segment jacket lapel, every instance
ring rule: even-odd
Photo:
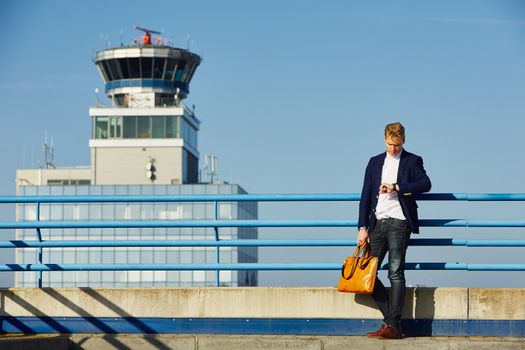
[[[407,152],[403,149],[402,153],[401,154],[399,166],[398,171],[397,178],[396,182],[400,182],[402,177],[402,173],[403,175],[406,167],[407,156],[408,156]]]
[[[379,186],[381,185],[382,176],[382,172],[384,164],[386,157],[386,152],[384,152],[381,156],[380,160],[381,161],[377,162],[376,174],[377,174],[376,186],[379,190]]]

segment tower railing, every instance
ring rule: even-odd
[[[219,195],[146,195],[60,196],[0,196],[0,203],[35,204],[36,220],[24,221],[0,221],[0,229],[36,229],[35,240],[8,240],[0,241],[0,248],[38,248],[37,260],[35,264],[0,264],[0,271],[39,271],[38,286],[42,288],[42,272],[47,271],[125,271],[193,270],[216,271],[216,286],[220,284],[219,271],[256,270],[340,270],[341,264],[322,263],[221,263],[221,247],[347,247],[355,246],[356,241],[352,239],[345,240],[237,239],[221,239],[220,232],[221,228],[312,227],[357,227],[357,220],[225,220],[219,218],[218,207],[221,202],[353,202],[360,200],[359,194],[247,194]],[[158,202],[170,203],[205,202],[213,204],[213,220],[167,220],[163,219],[149,220],[42,220],[41,209],[42,203],[157,203]],[[44,263],[44,249],[67,248],[113,247],[214,247],[216,255],[215,263],[135,263],[65,264]],[[106,228],[214,228],[214,239],[188,240],[184,239],[168,240],[43,240],[41,230],[66,229],[71,228],[77,229]],[[479,271],[525,271],[525,264],[477,263],[453,262],[412,262],[406,264],[406,270],[456,270]],[[501,239],[413,238],[409,244],[420,246],[510,247],[525,247],[525,239]],[[424,219],[419,221],[422,227],[458,227],[521,228],[525,227],[525,220],[481,220],[459,219]],[[420,195],[417,199],[423,201],[453,201],[502,202],[525,201],[525,194],[479,194],[457,193],[433,193]],[[380,268],[387,269],[386,263]]]

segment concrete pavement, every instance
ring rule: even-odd
[[[525,350],[525,338],[493,337],[415,337],[398,340],[380,340],[357,336],[284,336],[248,335],[244,336],[234,335],[150,335],[124,334],[113,335],[95,334],[55,335],[50,334],[33,336],[0,336],[0,350],[67,350],[74,349],[97,350],[115,349],[166,350],[213,350],[217,349],[226,350],[274,350],[289,349],[306,350],[338,350],[349,349],[372,350],[399,350],[414,349],[437,350],[460,350],[464,349],[481,350]]]

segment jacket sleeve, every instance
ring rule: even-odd
[[[364,226],[369,227],[370,221],[370,217],[372,202],[372,159],[370,159],[366,168],[365,173],[359,206],[359,212],[358,227]]]
[[[431,182],[424,168],[423,164],[423,160],[420,156],[416,156],[415,163],[411,170],[410,181],[401,183],[399,183],[400,194],[409,194],[416,195],[421,193],[430,191],[431,187]]]

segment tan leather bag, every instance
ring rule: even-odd
[[[347,257],[342,267],[340,280],[336,291],[343,292],[356,293],[371,294],[374,289],[378,266],[378,258],[370,255],[370,248],[366,242],[361,246],[356,247],[352,256]]]

